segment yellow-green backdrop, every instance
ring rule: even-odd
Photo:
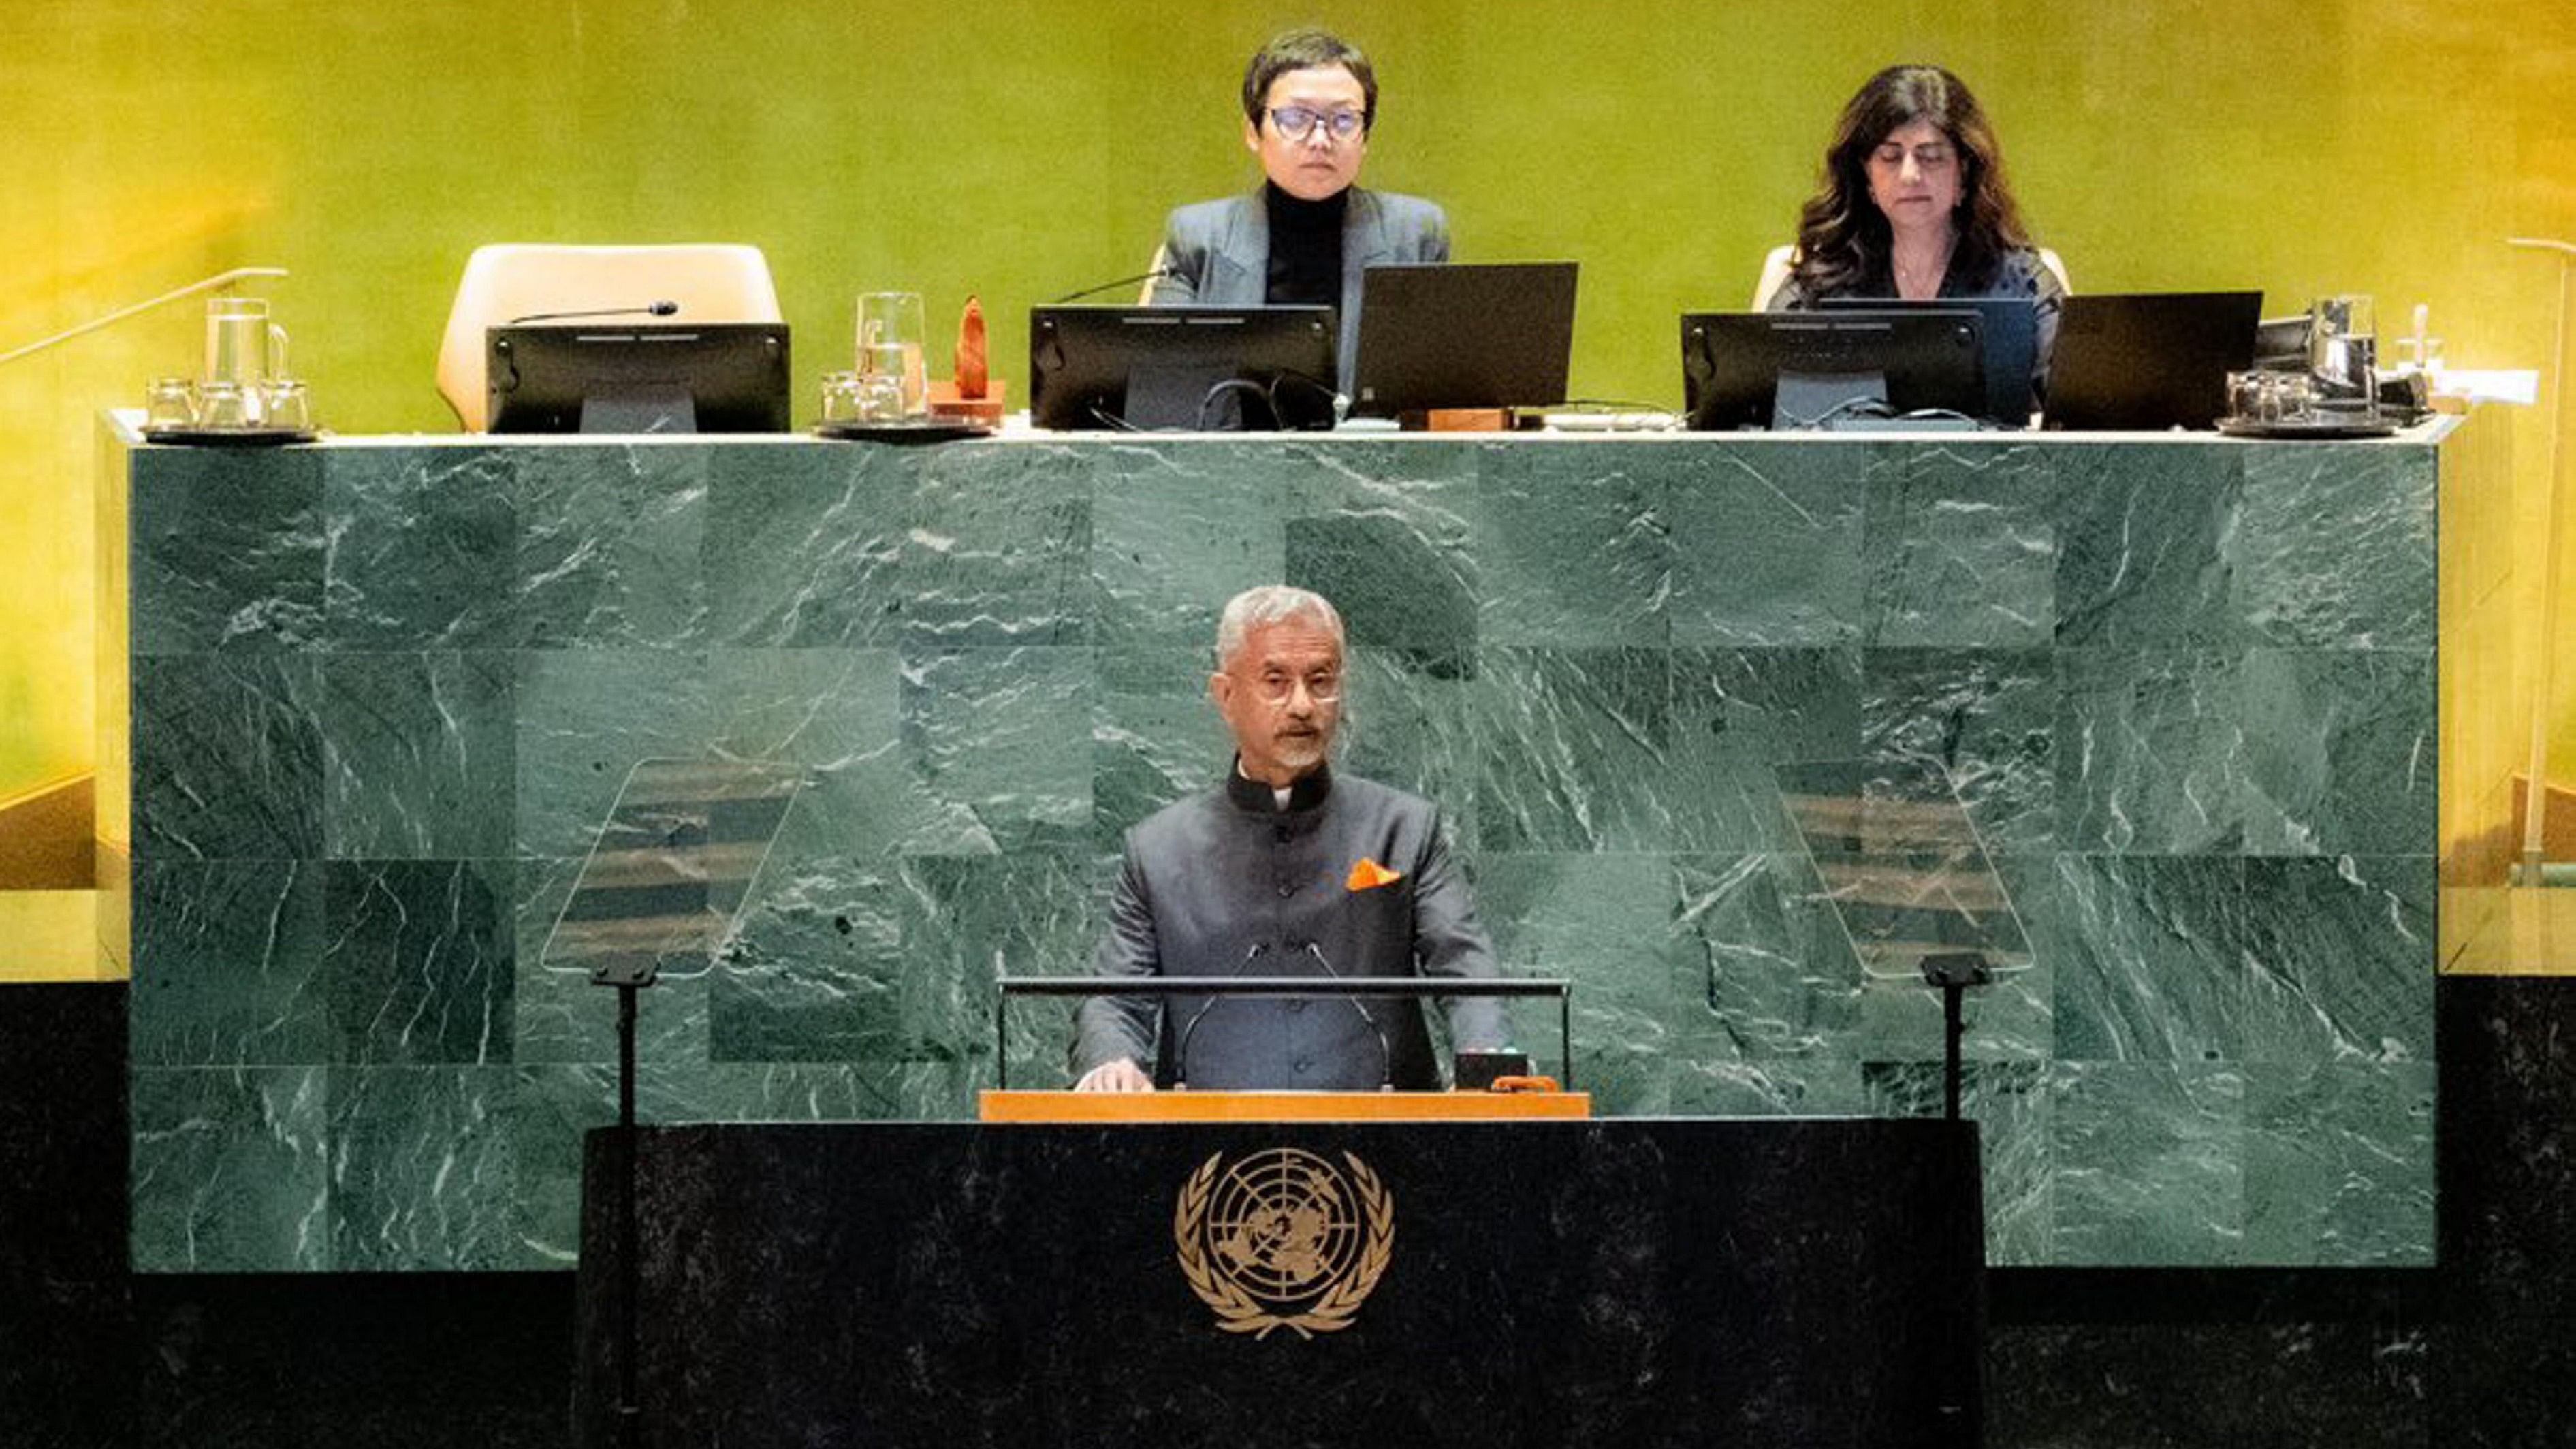
[[[2553,266],[2500,246],[2506,234],[2576,235],[2576,0],[2443,7],[2307,0],[2070,5],[2039,0],[1551,3],[1475,0],[1310,7],[1239,0],[935,5],[787,0],[445,0],[409,6],[348,0],[94,0],[0,12],[0,126],[9,200],[0,210],[0,351],[231,265],[280,264],[295,275],[269,287],[329,424],[347,432],[451,429],[431,382],[435,348],[461,261],[478,242],[742,240],[767,251],[796,337],[799,398],[826,365],[846,365],[850,297],[865,288],[921,290],[938,317],[976,291],[995,320],[999,372],[1021,376],[1028,304],[1143,268],[1167,206],[1250,185],[1234,98],[1242,57],[1271,30],[1313,20],[1344,30],[1378,59],[1384,96],[1366,179],[1444,202],[1462,260],[1572,257],[1584,266],[1573,387],[1581,396],[1676,399],[1675,313],[1744,303],[1762,250],[1785,238],[1838,104],[1874,68],[1902,58],[1942,62],[1971,80],[1997,121],[2026,214],[2086,291],[2260,285],[2278,312],[2324,290],[2374,292],[2388,332],[2425,301],[2456,363],[2539,366],[2551,345]],[[93,412],[136,400],[145,377],[193,365],[198,313],[184,304],[0,369],[0,808],[92,765]],[[2546,464],[2545,415],[2516,421],[2524,497]]]

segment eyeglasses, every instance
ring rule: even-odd
[[[1320,124],[1334,142],[1349,141],[1366,127],[1366,116],[1362,113],[1343,111],[1323,112],[1301,106],[1268,108],[1267,114],[1273,126],[1282,135],[1294,141],[1306,141]]]
[[[1328,707],[1341,701],[1343,685],[1342,678],[1337,672],[1321,672],[1301,677],[1279,672],[1270,672],[1249,681],[1249,686],[1258,697],[1273,707],[1284,706],[1291,700],[1300,684],[1311,703]]]

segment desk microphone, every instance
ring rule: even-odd
[[[1363,998],[1355,995],[1342,998],[1351,1004],[1375,1035],[1381,1050],[1381,1090],[1393,1090],[1392,1075],[1391,1045],[1383,1028],[1369,1010]],[[1311,954],[1327,975],[1337,982],[1345,980],[1333,967],[1318,943],[1311,941],[1305,942],[1305,950]]]
[[[1175,1090],[1187,1090],[1187,1050],[1191,1036],[1203,1018],[1224,998],[1211,995],[1188,1020],[1178,1038],[1175,1048],[1173,1062]],[[1238,963],[1235,975],[1245,974],[1242,969],[1270,948],[1266,942],[1254,942]]]
[[[678,315],[680,304],[671,300],[657,300],[640,306],[617,308],[543,312],[511,318],[505,325],[515,326],[534,322],[645,315],[660,317]]]
[[[1169,266],[1158,266],[1150,271],[1079,290],[1054,299],[1047,306],[1074,302],[1104,293],[1178,275]]]

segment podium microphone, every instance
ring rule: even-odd
[[[1210,995],[1188,1020],[1178,1038],[1173,1055],[1174,1090],[1187,1090],[1187,1051],[1191,1037],[1202,1020],[1224,998]],[[1241,969],[1269,949],[1268,943],[1254,942],[1238,963],[1235,975],[1245,974]]]
[[[1053,299],[1046,305],[1058,305],[1078,301],[1104,293],[1136,286],[1143,283],[1160,280],[1176,275],[1169,266],[1158,266],[1150,271],[1083,289]]]
[[[1356,995],[1343,998],[1351,1004],[1375,1035],[1381,1051],[1381,1091],[1393,1090],[1392,1075],[1391,1045],[1384,1029],[1369,1010],[1364,999]],[[1305,950],[1312,955],[1327,976],[1339,983],[1344,980],[1331,964],[1318,943],[1311,940],[1305,943]]]
[[[656,300],[644,305],[616,308],[542,312],[511,318],[505,325],[515,326],[536,322],[648,315],[658,317],[674,316],[680,312],[679,303],[671,300]]]

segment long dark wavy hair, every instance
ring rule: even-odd
[[[1867,168],[1870,155],[1891,133],[1919,119],[1928,120],[1944,132],[1959,155],[1962,195],[1953,216],[1956,238],[1949,273],[1970,289],[1991,285],[2004,254],[2030,245],[2017,205],[2006,182],[1999,144],[1982,109],[1964,82],[1936,65],[1899,65],[1875,74],[1845,106],[1825,158],[1820,190],[1802,206],[1794,276],[1811,299],[1860,292],[1893,295],[1890,225],[1871,197]]]

